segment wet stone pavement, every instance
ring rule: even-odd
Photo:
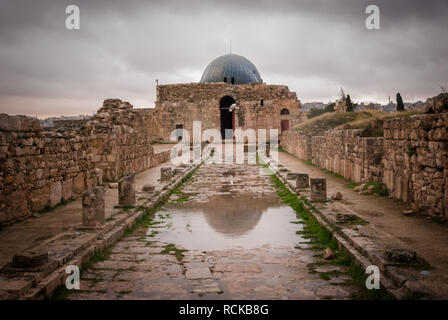
[[[169,200],[155,215],[146,227],[140,227],[114,245],[106,259],[95,263],[81,274],[81,289],[68,295],[67,299],[349,299],[356,288],[340,284],[349,279],[341,266],[324,265],[311,267],[314,262],[323,261],[319,256],[321,252],[308,249],[307,240],[295,233],[303,228],[290,206],[281,204],[268,172],[259,165],[217,165],[203,164],[191,179],[187,181],[179,191],[172,194]],[[330,272],[333,276],[328,280],[322,279],[318,272]]]

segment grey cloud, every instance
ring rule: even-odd
[[[358,98],[372,97],[382,101],[400,91],[406,100],[420,99],[436,94],[442,84],[446,83],[448,49],[447,32],[448,1],[351,1],[347,0],[269,1],[115,1],[71,1],[8,1],[3,1],[0,16],[0,111],[12,113],[45,114],[78,114],[73,108],[78,100],[89,104],[78,110],[94,111],[105,97],[117,97],[134,102],[143,107],[151,107],[155,98],[155,78],[162,83],[187,82],[198,81],[207,64],[216,57],[228,52],[228,43],[231,38],[234,52],[246,56],[258,67],[265,82],[289,85],[303,102],[317,99],[325,101],[334,97],[341,86]],[[81,31],[67,31],[64,26],[65,7],[70,4],[78,4],[81,10]],[[369,31],[364,27],[365,7],[369,4],[377,4],[381,10],[381,31]]]

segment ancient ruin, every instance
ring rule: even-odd
[[[41,299],[50,297],[67,282],[66,267],[82,268],[81,291],[72,290],[64,297],[70,299],[193,299],[201,298],[254,299],[348,299],[367,290],[355,285],[348,268],[357,266],[364,269],[373,264],[385,274],[380,293],[383,297],[407,298],[417,293],[433,298],[448,298],[448,287],[439,285],[444,278],[444,254],[427,254],[425,245],[412,251],[413,238],[405,232],[424,223],[423,217],[436,217],[442,224],[448,213],[448,94],[441,94],[426,101],[426,114],[384,119],[383,137],[365,137],[360,129],[331,129],[320,135],[306,134],[295,128],[306,118],[296,94],[283,85],[265,84],[255,66],[243,56],[228,54],[211,61],[198,83],[156,85],[157,97],[154,108],[138,109],[119,99],[106,99],[93,117],[87,119],[54,121],[53,127],[41,127],[38,118],[0,114],[0,225],[4,230],[0,231],[0,299]],[[196,162],[190,156],[207,148],[208,140],[192,148],[183,134],[193,131],[193,121],[200,121],[202,131],[215,128],[228,143],[213,145],[214,150]],[[277,129],[279,134],[280,149],[265,141],[259,146],[234,143],[234,136],[225,136],[226,129],[233,133],[238,129]],[[426,245],[439,237],[433,250],[445,250],[446,231],[428,226],[418,237]],[[187,162],[176,163],[169,156],[177,142],[186,142]],[[225,162],[216,164],[212,158],[222,152]],[[241,150],[243,163],[235,163],[237,150]],[[345,258],[345,264],[330,263]],[[355,183],[352,191],[344,185]],[[337,112],[346,112],[338,103]]]

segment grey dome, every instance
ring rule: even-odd
[[[233,54],[226,54],[215,59],[207,66],[201,78],[201,83],[208,82],[225,82],[232,83],[232,77],[234,80],[233,84],[239,84],[262,83],[261,77],[255,65],[247,59],[239,55]]]

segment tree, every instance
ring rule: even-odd
[[[309,111],[307,117],[310,119],[314,117],[318,116],[322,114],[330,112],[334,112],[334,109],[335,103],[329,103],[326,107],[322,109],[312,108]]]
[[[401,96],[400,93],[397,93],[396,97],[397,107],[397,111],[405,111],[404,104]]]
[[[346,96],[342,87],[341,86],[340,96],[342,101],[345,101],[346,100]]]
[[[348,112],[352,112],[354,111],[352,102],[351,101],[350,95],[347,95],[346,98],[346,111]]]

